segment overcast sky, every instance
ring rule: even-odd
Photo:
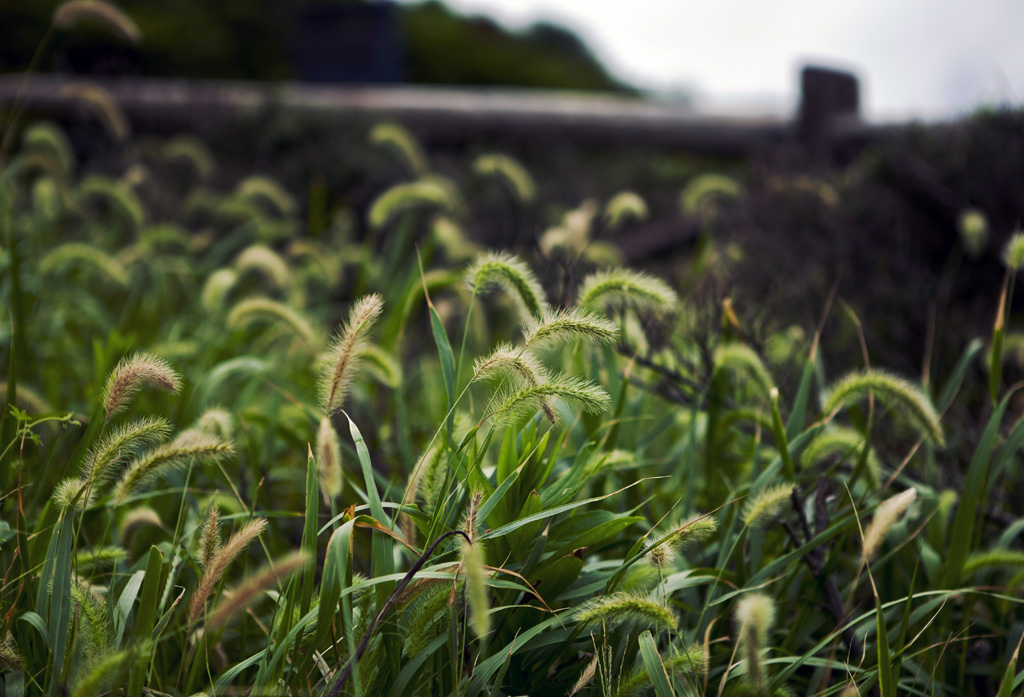
[[[981,104],[1021,103],[1024,92],[1024,0],[448,0],[448,4],[468,14],[487,14],[516,29],[541,19],[559,22],[578,32],[614,74],[638,86],[665,92],[684,91],[695,93],[710,109],[754,108],[788,112],[795,103],[799,66],[808,61],[855,70],[861,79],[862,108],[871,118],[948,117],[966,112]]]

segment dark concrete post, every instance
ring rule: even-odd
[[[847,72],[815,66],[805,66],[801,72],[801,100],[798,119],[800,140],[809,153],[816,159],[823,160],[830,157],[832,149],[832,136],[835,123],[841,119],[856,119],[859,114],[859,85],[856,76]]]

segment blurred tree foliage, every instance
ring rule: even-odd
[[[123,45],[101,32],[82,31],[54,33],[47,38],[46,60],[36,69],[99,74],[136,74],[210,78],[271,80],[299,78],[295,59],[299,13],[313,6],[344,5],[343,1],[301,0],[287,4],[270,0],[178,0],[172,5],[141,0],[120,0],[119,5],[135,19],[145,38],[139,47]],[[629,88],[611,77],[580,39],[563,27],[542,23],[514,33],[483,17],[465,17],[434,1],[397,6],[398,25],[405,47],[405,79],[413,83],[499,85],[629,92]],[[45,34],[57,0],[18,0],[0,11],[0,73],[25,71]]]

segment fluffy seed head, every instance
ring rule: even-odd
[[[490,605],[486,582],[487,573],[484,567],[485,561],[482,542],[478,541],[471,543],[460,537],[460,563],[466,578],[467,600],[469,605],[470,625],[477,637],[482,637],[487,635],[490,629],[490,619],[489,615]]]
[[[232,444],[221,440],[213,436],[199,432],[182,432],[188,436],[184,440],[180,437],[173,442],[160,446],[137,458],[130,463],[113,489],[113,502],[117,504],[166,471],[183,466],[192,460],[202,463],[215,463],[234,452]]]
[[[567,309],[546,313],[542,320],[529,322],[522,328],[526,348],[537,348],[577,341],[586,341],[597,344],[609,343],[615,339],[618,334],[618,329],[612,322],[595,314],[577,309]]]
[[[959,225],[962,241],[969,256],[978,257],[984,249],[988,236],[988,228],[987,221],[983,213],[976,209],[970,209],[961,214]]]
[[[264,245],[252,245],[240,253],[235,262],[235,268],[241,273],[251,270],[259,271],[278,288],[283,289],[287,287],[290,277],[290,270],[286,261],[275,251]]]
[[[495,176],[501,179],[520,202],[525,203],[531,203],[536,197],[536,188],[532,178],[525,168],[517,161],[509,156],[498,154],[482,155],[475,161],[473,167],[478,174]]]
[[[331,423],[330,418],[325,416],[321,418],[317,434],[315,450],[316,454],[316,462],[321,492],[325,500],[329,503],[341,496],[343,485],[340,442],[336,431]]]
[[[309,553],[303,551],[294,551],[272,564],[266,565],[229,592],[225,596],[210,613],[206,626],[207,630],[213,632],[219,631],[235,613],[254,602],[260,594],[305,567],[310,561]]]
[[[944,439],[938,414],[930,399],[921,389],[904,379],[882,370],[873,369],[850,374],[838,381],[829,392],[823,408],[825,414],[832,415],[849,404],[864,399],[871,393],[884,404],[898,410],[924,435],[930,438],[939,446],[944,446]]]
[[[264,297],[255,297],[242,300],[234,306],[226,320],[227,325],[232,328],[239,328],[247,326],[254,321],[267,319],[285,324],[305,343],[310,346],[316,346],[318,342],[317,332],[306,318],[283,303]]]
[[[483,294],[498,285],[514,299],[525,316],[539,321],[548,313],[548,304],[544,291],[533,272],[526,263],[517,257],[507,253],[487,252],[476,259],[466,272],[466,282],[470,290],[475,294]]]
[[[496,406],[488,416],[503,416],[513,423],[534,414],[538,409],[543,409],[547,399],[559,398],[574,411],[597,414],[606,411],[612,402],[605,389],[588,381],[574,377],[565,377],[556,380],[533,386],[505,389],[496,395],[493,402]]]
[[[632,621],[643,627],[653,630],[675,631],[678,625],[679,618],[674,608],[658,598],[624,593],[616,593],[600,599],[592,603],[577,614],[577,620],[582,623],[604,621],[611,625],[627,621]]]
[[[776,614],[776,608],[774,600],[768,595],[761,593],[747,593],[738,603],[736,609],[736,620],[739,627],[741,640],[746,641],[750,637],[754,637],[759,645],[764,645],[767,641],[769,633],[775,622]]]
[[[771,395],[771,390],[776,389],[773,399],[777,399],[778,393],[771,376],[760,357],[750,346],[739,342],[727,342],[716,347],[714,354],[714,368],[743,375],[755,383],[759,392]]]
[[[649,214],[647,205],[643,198],[631,191],[622,191],[611,199],[606,205],[605,214],[609,227],[616,228],[621,223],[628,219],[639,220],[645,220]]]
[[[219,514],[219,508],[215,502],[210,507],[206,518],[199,531],[195,554],[197,562],[205,569],[220,550],[222,546],[221,533],[221,526]]]
[[[238,273],[232,268],[223,268],[215,271],[208,277],[201,292],[200,301],[204,309],[212,313],[218,312],[223,308],[226,297],[236,284],[238,279]]]
[[[910,488],[882,502],[876,509],[874,518],[864,533],[862,556],[863,561],[870,560],[877,552],[882,543],[892,528],[915,499],[917,493],[915,488]]]
[[[119,143],[125,142],[130,137],[130,128],[128,120],[125,114],[111,92],[105,88],[93,83],[75,82],[64,86],[61,91],[65,95],[77,100],[96,116],[110,136]]]
[[[383,301],[380,295],[372,294],[362,298],[352,307],[347,322],[333,340],[329,348],[319,382],[320,403],[325,415],[330,416],[337,412],[342,406],[359,367],[361,350],[365,346],[367,334],[370,328],[379,317],[383,309]]]
[[[292,196],[281,184],[266,176],[254,175],[242,180],[236,187],[235,194],[239,199],[253,203],[265,202],[277,214],[285,216],[291,215],[296,211],[297,206]]]
[[[1018,232],[1013,234],[1004,247],[1002,256],[1004,264],[1009,268],[1013,270],[1019,270],[1024,264],[1024,233]]]
[[[400,125],[393,123],[381,123],[372,128],[369,139],[372,143],[384,146],[392,150],[400,156],[413,174],[420,175],[425,174],[429,169],[427,159],[418,143],[409,131]]]
[[[738,198],[742,192],[738,183],[730,177],[718,174],[708,173],[697,177],[686,186],[681,195],[680,202],[683,212],[688,215],[698,215],[704,217],[713,214],[715,202],[719,200],[725,200]]]
[[[170,434],[170,424],[162,417],[142,417],[118,426],[110,431],[102,440],[89,451],[82,463],[81,478],[94,486],[98,486],[110,478],[119,464],[123,463],[129,456],[143,448],[156,445],[164,441]]]
[[[94,502],[95,495],[88,483],[78,478],[69,478],[60,482],[55,488],[52,496],[53,500],[61,510],[71,510],[78,511],[90,508]]]
[[[578,291],[578,304],[582,307],[608,313],[610,309],[621,306],[638,311],[660,313],[670,312],[678,302],[678,294],[665,282],[655,276],[622,268],[597,272],[585,278]]]
[[[119,524],[119,529],[122,541],[130,539],[136,529],[146,526],[162,527],[162,521],[158,513],[153,509],[147,506],[139,506],[126,513]]]
[[[265,518],[254,518],[247,522],[237,531],[229,539],[209,560],[205,566],[203,575],[189,603],[188,618],[188,624],[194,623],[201,614],[207,598],[219,581],[232,561],[255,539],[263,532],[268,522]]]
[[[530,386],[539,384],[546,380],[546,371],[537,358],[530,352],[524,349],[515,348],[510,343],[501,343],[491,354],[476,361],[472,381],[485,380],[500,382],[509,379],[521,384]]]
[[[153,387],[175,394],[181,389],[181,381],[179,375],[164,359],[149,353],[137,353],[121,360],[108,377],[103,394],[103,402],[107,419],[127,408],[137,392],[143,387]]]
[[[780,484],[765,489],[758,493],[747,505],[743,513],[743,522],[750,527],[759,527],[778,515],[790,497],[794,486],[790,484]]]
[[[121,287],[127,287],[129,280],[129,273],[122,263],[96,247],[85,243],[70,242],[59,246],[50,251],[40,260],[38,268],[41,273],[46,274],[64,273],[69,267],[87,268],[91,271],[99,274]]]
[[[422,179],[415,182],[396,185],[379,196],[372,205],[369,212],[369,222],[373,228],[380,229],[401,212],[414,208],[428,206],[439,208],[443,211],[450,211],[458,206],[451,191],[442,183],[433,179]]]
[[[235,426],[234,419],[230,412],[220,407],[213,407],[206,410],[198,420],[196,426],[200,430],[229,441],[233,435]]]
[[[673,546],[681,550],[703,542],[710,538],[717,530],[719,526],[719,520],[712,514],[698,514],[678,526],[672,541]]]
[[[54,13],[52,22],[54,26],[63,29],[69,29],[83,21],[99,23],[113,33],[129,43],[138,44],[142,38],[142,34],[135,22],[123,11],[111,3],[100,0],[71,0],[60,5]]]

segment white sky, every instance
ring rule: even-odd
[[[875,119],[918,117],[937,118],[959,115],[981,104],[1021,103],[1024,99],[1024,0],[448,0],[449,5],[467,14],[488,14],[511,28],[521,28],[537,20],[555,21],[577,31],[613,74],[641,87],[664,92],[680,90],[694,93],[704,108],[791,112],[797,99],[799,67],[808,60],[854,70],[860,77],[863,112]]]

